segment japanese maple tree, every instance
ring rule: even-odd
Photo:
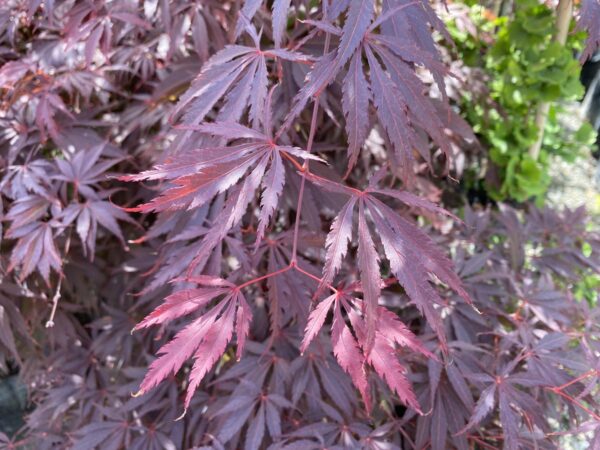
[[[2,132],[3,274],[0,290],[0,369],[17,368],[31,388],[33,406],[23,432],[10,438],[0,433],[0,449],[32,444],[39,448],[116,449],[230,448],[234,449],[409,448],[560,448],[563,434],[586,434],[591,446],[600,445],[600,415],[598,407],[598,307],[575,292],[600,269],[600,236],[585,226],[585,212],[499,205],[493,210],[441,202],[444,191],[453,192],[462,146],[476,145],[476,139],[445,89],[453,75],[441,49],[453,44],[433,4],[426,0],[127,1],[12,0],[0,8]],[[595,0],[585,1],[579,25],[591,34],[584,58],[598,45],[596,22],[600,7]]]

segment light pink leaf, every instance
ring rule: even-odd
[[[185,281],[195,283],[203,286],[220,287],[235,287],[235,285],[228,281],[221,278],[207,275],[197,275],[189,277],[176,279],[172,280],[175,282],[181,281]]]
[[[227,190],[237,183],[257,160],[264,155],[264,151],[243,157],[238,161],[206,167],[198,174],[182,176],[173,181],[174,186],[162,192],[160,196],[156,197],[149,202],[127,210],[133,212],[141,212],[174,210],[186,208],[190,209],[203,205],[218,194]]]
[[[207,334],[214,322],[216,318],[229,299],[225,299],[211,310],[211,311],[195,320],[176,335],[174,339],[161,347],[158,352],[159,356],[150,366],[140,386],[140,392],[143,393],[148,391],[170,375],[176,373],[181,367],[194,353]]]
[[[336,297],[334,294],[319,303],[310,314],[308,320],[303,339],[302,344],[300,349],[302,353],[306,351],[307,348],[323,326],[329,310]]]
[[[402,402],[416,410],[417,412],[421,413],[420,406],[409,381],[405,376],[406,370],[400,363],[397,358],[393,348],[388,342],[383,335],[377,332],[373,347],[369,353],[368,357],[368,361],[379,375],[385,380],[388,385],[399,397]]]
[[[364,206],[361,200],[359,207],[358,232],[358,266],[360,273],[360,279],[365,301],[365,307],[364,312],[367,325],[366,348],[368,349],[373,342],[377,323],[378,305],[382,283],[379,265],[379,258],[369,231],[365,216]]]
[[[364,366],[364,358],[353,335],[345,323],[341,313],[339,304],[337,301],[334,308],[333,323],[331,333],[331,338],[334,355],[340,365],[350,376],[354,384],[359,391],[365,403],[368,412],[371,408],[371,401],[368,383]]]
[[[227,345],[232,338],[234,326],[234,322],[235,302],[230,302],[222,316],[211,324],[206,330],[201,342],[195,352],[194,356],[195,360],[189,377],[190,383],[187,389],[185,401],[185,408],[188,408],[195,391],[202,380],[226,350]]]
[[[264,115],[264,110],[268,93],[268,76],[266,62],[264,57],[261,57],[258,61],[258,65],[252,85],[252,88],[250,96],[250,111],[249,116],[252,124],[256,129],[259,125],[260,121]]]
[[[138,324],[133,328],[136,330],[163,323],[168,322],[197,310],[208,304],[212,300],[230,290],[227,288],[197,288],[195,289],[189,289],[178,291],[166,297],[164,303],[159,306]]]
[[[252,313],[251,309],[243,295],[238,291],[237,298],[238,305],[236,317],[236,325],[237,345],[236,356],[239,362],[241,358],[252,320]]]
[[[256,239],[257,244],[261,240],[264,235],[265,230],[274,211],[278,204],[278,200],[283,188],[285,181],[285,171],[279,151],[273,151],[272,156],[271,165],[265,176],[263,183],[264,188],[261,201],[261,209],[259,217],[259,225],[257,230]]]
[[[435,359],[435,357],[418,339],[406,326],[398,317],[396,314],[384,307],[380,306],[379,309],[378,333],[379,333],[391,342],[401,346],[406,347],[413,351],[421,353],[429,358]]]
[[[377,373],[399,397],[402,402],[421,413],[420,407],[410,383],[406,376],[406,368],[399,363],[394,349],[387,338],[378,331],[375,335],[373,344],[369,347],[367,345],[365,324],[361,317],[354,311],[348,311],[352,326],[357,336],[358,341],[367,357],[367,362],[374,368]]]
[[[352,231],[353,213],[356,202],[356,197],[352,196],[335,218],[333,222],[325,244],[327,249],[325,263],[323,270],[323,276],[317,292],[321,292],[324,287],[331,282],[340,268],[343,260],[347,252],[348,244],[352,237]]]

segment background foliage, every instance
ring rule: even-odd
[[[483,158],[489,158],[487,172],[470,176],[485,179],[487,192],[496,200],[512,199],[522,202],[534,197],[541,203],[551,181],[548,171],[552,156],[558,156],[572,163],[594,142],[595,134],[589,123],[585,122],[576,130],[564,130],[558,116],[564,113],[563,102],[583,98],[583,88],[579,80],[581,67],[576,54],[581,51],[585,36],[584,32],[571,32],[566,47],[552,40],[556,19],[550,7],[535,0],[517,0],[514,4],[514,16],[493,18],[488,10],[476,3],[460,13],[467,13],[477,33],[472,35],[467,29],[457,27],[456,20],[461,20],[460,16],[450,20],[450,30],[457,44],[458,57],[469,66],[483,68],[481,81],[486,87],[484,92],[464,92],[460,106],[474,130],[489,150]],[[539,158],[533,159],[527,151],[537,139],[538,131],[535,121],[536,108],[542,102],[552,102]]]
[[[567,49],[552,43],[554,10],[531,0],[517,0],[508,16],[497,19],[481,8],[452,3],[442,12],[450,33],[428,1],[383,0],[331,1],[61,1],[11,0],[0,6],[1,169],[2,222],[0,304],[0,371],[18,375],[27,387],[29,403],[25,426],[16,433],[0,434],[0,448],[149,449],[202,448],[288,449],[357,448],[382,449],[565,448],[565,436],[579,436],[591,449],[600,446],[600,415],[598,405],[598,285],[600,238],[583,210],[541,208],[551,153],[571,160],[592,137],[586,126],[570,135],[559,127],[560,102],[553,107],[540,160],[530,162],[525,151],[537,134],[531,115],[540,101],[562,102],[582,95],[574,49],[590,53],[598,42],[594,18],[600,17],[597,0],[583,1],[580,24],[589,34],[573,33]],[[484,188],[486,207],[465,192]]]

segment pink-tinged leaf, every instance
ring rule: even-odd
[[[272,11],[272,16],[273,38],[276,49],[277,48],[281,47],[285,30],[287,25],[288,12],[290,7],[291,0],[275,0],[273,3]]]
[[[215,247],[222,241],[230,230],[240,222],[250,203],[254,198],[256,191],[260,184],[268,162],[268,154],[263,154],[261,159],[254,169],[234,191],[229,197],[224,207],[214,221],[219,225],[213,227],[206,233],[188,270],[191,273],[202,261],[206,261]]]
[[[238,306],[236,317],[236,327],[237,343],[236,356],[239,361],[241,359],[247,336],[248,336],[252,319],[252,311],[246,300],[242,294],[238,292],[237,297]]]
[[[281,194],[285,181],[285,169],[279,151],[273,151],[272,156],[271,165],[265,176],[263,183],[264,188],[261,201],[261,209],[259,217],[259,224],[256,236],[256,243],[260,242],[269,223],[269,221],[278,204],[279,197]]]
[[[173,181],[174,187],[167,189],[148,203],[127,210],[134,212],[165,211],[163,210],[191,209],[201,206],[218,194],[225,191],[235,185],[263,154],[259,152],[245,157],[238,161],[230,163],[225,163],[205,168],[199,174],[180,177]]]
[[[307,82],[295,97],[293,106],[283,122],[282,129],[287,129],[304,108],[307,102],[314,96],[321,92],[332,82],[339,71],[353,55],[363,40],[374,13],[374,7],[373,0],[356,0],[351,2],[338,48],[334,51],[324,55],[318,60],[307,77]]]
[[[335,0],[329,3],[329,7],[327,13],[327,19],[334,21],[347,9],[349,5],[351,0]]]
[[[388,385],[399,397],[402,402],[416,410],[417,412],[421,413],[420,406],[412,389],[410,382],[405,376],[406,370],[399,362],[396,356],[393,348],[381,334],[377,333],[373,347],[369,352],[368,361],[379,375],[385,380]]]
[[[264,56],[258,59],[258,65],[252,85],[250,97],[250,111],[249,115],[251,122],[256,129],[259,125],[260,121],[263,117],[268,91],[268,76],[266,62]]]
[[[245,179],[241,187],[239,195],[236,201],[232,205],[231,213],[227,220],[224,224],[224,228],[228,230],[239,223],[249,204],[254,198],[256,190],[259,188],[265,172],[268,161],[268,154],[265,154]]]
[[[236,286],[228,281],[221,278],[207,275],[196,275],[190,277],[174,279],[174,282],[184,281],[198,284],[203,286],[220,287],[228,287],[232,288]]]
[[[193,150],[178,154],[176,158],[169,158],[162,164],[156,165],[154,169],[148,170],[135,175],[130,175],[120,176],[118,180],[125,181],[162,180],[172,180],[181,177],[194,175],[206,168],[236,161],[241,160],[262,147],[263,144],[249,143],[234,146],[224,147],[213,147]]]
[[[51,204],[49,199],[40,195],[27,195],[16,199],[4,217],[4,219],[12,222],[9,231],[14,230],[36,221],[42,218],[46,215]]]
[[[394,37],[383,35],[378,35],[374,38],[380,43],[383,44],[393,52],[405,61],[422,65],[432,72],[443,76],[447,75],[449,71],[447,67],[436,58],[435,55],[431,55],[421,49],[413,43],[401,40]]]
[[[519,418],[517,414],[513,409],[511,405],[511,397],[504,391],[503,386],[500,386],[498,404],[500,420],[505,436],[503,450],[519,450],[520,446],[518,441],[519,431]],[[530,399],[535,402],[533,398]]]
[[[325,244],[327,249],[325,263],[323,270],[323,276],[317,292],[321,292],[322,289],[333,280],[337,272],[340,268],[343,260],[347,252],[348,244],[352,237],[352,233],[353,213],[357,198],[352,196],[335,218],[333,222]]]
[[[216,119],[218,121],[239,122],[246,111],[248,104],[252,106],[255,95],[253,83],[257,75],[257,70],[259,63],[264,66],[264,58],[257,58],[251,65],[247,71],[246,75],[238,81],[236,86],[226,95],[223,106],[219,110]],[[255,129],[259,127],[259,121],[252,121],[252,125]]]
[[[265,415],[266,423],[269,433],[274,440],[278,438],[281,434],[281,417],[280,412],[277,407],[272,401],[267,401],[265,408]]]
[[[357,260],[360,273],[360,279],[365,302],[364,312],[367,326],[366,346],[367,350],[373,342],[374,337],[377,324],[378,306],[382,283],[379,265],[379,258],[369,231],[365,216],[364,206],[361,200],[359,207],[358,232],[358,251]]]
[[[325,160],[316,155],[310,153],[305,150],[296,147],[281,145],[275,147],[281,152],[287,153],[294,156],[301,158],[305,160],[311,160],[320,162],[325,163]]]
[[[148,391],[170,375],[176,373],[181,367],[194,353],[198,347],[203,341],[214,323],[216,318],[230,298],[226,298],[209,312],[195,320],[176,335],[173,340],[162,346],[158,351],[159,357],[150,366],[140,386],[140,392],[143,393]]]
[[[207,328],[202,340],[197,349],[194,355],[195,360],[189,377],[190,381],[186,394],[185,403],[185,410],[189,407],[193,396],[198,386],[202,380],[226,350],[228,344],[232,338],[234,328],[235,306],[235,302],[230,302],[223,314]]]
[[[203,74],[208,73],[209,70],[217,68],[241,56],[247,55],[256,51],[256,48],[238,45],[227,45],[222,49],[211,57],[204,65],[200,74],[194,82],[202,80],[211,80],[209,76],[204,77]],[[186,91],[185,97],[188,98],[194,95],[194,91],[189,93]]]
[[[454,390],[457,395],[468,410],[472,410],[474,407],[474,403],[472,395],[470,390],[463,376],[460,372],[455,365],[448,365],[446,368],[446,372],[448,379]]]
[[[368,383],[364,365],[365,362],[357,343],[349,328],[345,323],[341,313],[339,304],[337,301],[334,308],[333,323],[331,333],[331,338],[333,350],[335,356],[342,369],[349,374],[354,384],[359,391],[363,399],[367,411],[371,411],[371,401]]]
[[[344,79],[343,86],[342,105],[346,121],[346,130],[348,137],[348,149],[349,159],[347,173],[354,167],[358,158],[360,150],[369,132],[369,110],[370,90],[363,71],[361,54],[357,53],[352,58],[347,74]]]
[[[117,219],[123,221],[131,223],[135,223],[127,214],[115,206],[111,203],[104,201],[92,201],[87,203],[86,211],[88,208],[94,220],[108,230],[120,240],[125,246],[125,240],[120,227],[117,222]]]
[[[355,311],[349,311],[349,315],[351,322],[363,351],[366,355],[367,361],[375,370],[376,372],[399,397],[402,402],[421,413],[420,407],[410,383],[406,376],[406,368],[400,364],[396,355],[395,350],[388,339],[378,331],[375,335],[373,344],[369,347],[367,345],[366,327],[365,323]]]
[[[322,327],[333,302],[336,298],[336,295],[331,295],[316,306],[310,314],[306,328],[304,332],[304,336],[300,350],[303,354]]]
[[[80,209],[80,212],[77,218],[76,226],[76,230],[83,244],[84,254],[86,254],[86,249],[90,248],[89,249],[92,254],[94,250],[93,246],[91,248],[87,245],[88,241],[88,236],[90,232],[91,218],[91,214],[89,208],[84,207]],[[95,242],[95,235],[93,241],[91,242]]]
[[[381,27],[384,35],[388,35],[400,42],[412,42],[419,47],[424,58],[441,60],[440,56],[433,38],[432,28],[441,34],[447,42],[452,43],[452,39],[442,21],[432,8],[428,0],[422,0],[411,2],[407,0],[383,0],[383,16],[389,11],[397,9],[390,19],[383,23]],[[446,98],[444,78],[445,70],[439,72],[430,68],[434,79],[438,85],[444,99]],[[402,8],[397,10],[398,6]]]
[[[406,326],[403,322],[401,322],[397,315],[381,305],[378,309],[379,311],[378,318],[379,318],[377,331],[391,342],[401,346],[409,348],[410,350],[419,352],[429,358],[436,359],[435,357]]]
[[[134,327],[137,330],[151,326],[168,322],[197,310],[208,304],[212,300],[223,294],[229,292],[229,288],[216,288],[203,288],[189,289],[178,291],[166,297],[164,303],[159,306]]]
[[[31,68],[31,65],[21,61],[9,61],[4,63],[0,69],[0,87],[7,89],[14,89],[16,82],[22,79],[25,75]]]

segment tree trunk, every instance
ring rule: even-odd
[[[556,33],[554,37],[555,41],[563,45],[567,44],[566,43],[569,27],[573,12],[573,0],[559,0],[557,12]],[[550,106],[550,104],[546,102],[539,104],[536,115],[535,122],[538,132],[538,137],[535,143],[530,147],[529,152],[530,156],[537,161],[543,140],[545,126]]]

